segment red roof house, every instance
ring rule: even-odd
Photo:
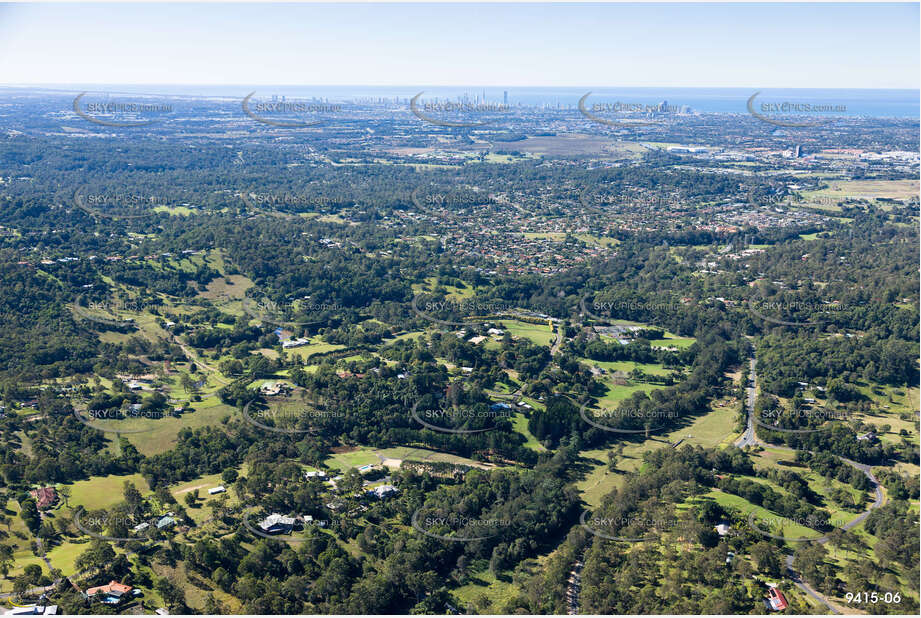
[[[775,587],[771,587],[769,590],[769,594],[768,601],[772,609],[776,611],[782,611],[788,607],[788,603],[785,597],[781,591]]]
[[[38,509],[46,509],[51,507],[57,500],[57,495],[55,489],[50,487],[42,488],[30,490],[30,494],[36,501]]]

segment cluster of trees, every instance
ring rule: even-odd
[[[486,567],[498,572],[545,549],[549,540],[571,525],[577,512],[575,496],[565,485],[560,472],[573,461],[561,455],[530,470],[468,470],[461,480],[432,478],[427,472],[402,471],[394,481],[400,486],[400,494],[385,501],[370,503],[364,511],[350,508],[352,489],[345,488],[339,492],[347,507],[326,516],[331,520],[330,528],[307,527],[298,534],[301,542],[290,544],[254,537],[241,527],[235,533],[217,538],[208,537],[178,549],[188,568],[243,601],[246,612],[269,614],[338,613],[365,614],[446,612],[448,602],[458,608],[459,602],[450,595],[449,588],[467,581],[474,572]],[[284,471],[262,463],[253,468],[254,483],[241,477],[234,481],[234,488],[245,485],[258,493],[246,497],[259,500],[269,509],[323,513],[325,499],[317,487],[305,486],[298,465]],[[478,539],[467,542],[446,542],[426,535],[412,525],[417,510],[427,515],[414,521],[424,530],[443,535],[472,536],[466,528],[473,522]],[[336,539],[354,540],[362,554],[356,559]]]
[[[763,390],[784,397],[794,397],[798,382],[806,382],[826,387],[829,396],[843,403],[863,397],[851,384],[866,381],[897,386],[917,386],[918,380],[916,345],[908,341],[894,339],[880,340],[869,335],[861,338],[835,337],[819,339],[809,337],[769,336],[762,339],[758,349],[758,372]]]

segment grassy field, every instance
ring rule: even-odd
[[[286,350],[286,354],[300,356],[305,361],[315,354],[321,354],[341,349],[345,349],[345,345],[325,343],[317,338],[312,338],[310,344],[303,346]]]
[[[24,567],[30,564],[37,564],[42,567],[44,574],[48,574],[47,568],[41,559],[33,554],[30,548],[31,535],[25,524],[19,516],[20,506],[14,499],[8,502],[5,514],[9,523],[9,532],[4,525],[0,530],[0,539],[4,544],[12,547],[14,561],[7,578],[0,578],[0,592],[11,592],[13,588],[13,577],[22,574]]]
[[[548,347],[555,337],[555,334],[551,332],[549,325],[545,324],[533,324],[516,320],[501,320],[500,324],[510,332],[512,336],[529,339],[535,344]]]
[[[895,444],[901,442],[902,436],[898,433],[904,429],[911,440],[918,442],[918,429],[919,391],[918,387],[906,388],[898,388],[882,385],[874,385],[858,384],[857,388],[865,396],[872,400],[876,409],[868,413],[855,413],[854,417],[874,426],[880,431],[884,425],[889,425],[889,430],[885,432],[881,431],[877,433],[881,441]],[[906,414],[910,415],[910,419],[906,420],[899,417]]]
[[[648,393],[664,387],[659,385],[644,383],[634,383],[626,385],[621,385],[615,384],[606,378],[603,382],[607,391],[598,399],[598,407],[606,409],[615,409],[619,403],[628,398],[637,392],[643,392]]]
[[[219,277],[209,282],[204,292],[199,293],[199,297],[211,300],[216,300],[223,297],[227,297],[233,299],[241,299],[245,297],[246,291],[254,285],[253,282],[243,275],[230,275],[225,277]]]
[[[533,450],[540,452],[546,451],[547,450],[528,429],[528,419],[523,413],[519,412],[515,414],[512,423],[515,431],[523,435],[526,439],[524,446]]]
[[[396,467],[404,460],[409,459],[417,461],[425,461],[455,463],[480,468],[491,468],[495,466],[448,453],[444,453],[423,448],[402,446],[378,449],[363,446],[330,455],[323,463],[332,470],[343,472],[352,467],[359,467],[371,464],[381,464],[385,459],[389,467]]]
[[[747,517],[750,513],[755,512],[754,522],[760,529],[789,538],[817,538],[821,536],[819,532],[783,519],[778,515],[769,510],[754,504],[738,496],[721,491],[717,489],[713,489],[699,497],[690,499],[689,503],[695,503],[707,499],[712,499],[724,508],[733,510]],[[771,527],[766,525],[767,521],[784,523]]]
[[[164,452],[175,446],[178,433],[185,428],[194,429],[203,427],[219,425],[222,419],[236,414],[236,410],[232,407],[221,403],[216,396],[205,397],[201,402],[192,402],[193,412],[187,412],[178,418],[170,417],[159,419],[128,419],[121,421],[106,421],[106,426],[113,423],[122,423],[118,427],[135,428],[148,428],[151,430],[141,433],[124,435],[145,457]]]
[[[228,491],[211,497],[206,490],[225,484],[221,478],[221,474],[213,474],[199,477],[195,479],[170,487],[170,492],[179,503],[183,505],[189,515],[196,523],[200,523],[212,517],[213,509],[205,504],[211,500],[216,500],[220,502],[224,502],[225,506],[233,506],[239,504],[234,491]],[[185,496],[189,493],[197,491],[198,500],[195,507],[189,507],[185,501]]]
[[[461,287],[450,285],[443,285],[439,286],[437,277],[431,276],[426,278],[424,283],[411,284],[414,294],[433,291],[436,287],[440,287],[446,290],[445,298],[450,301],[460,301],[474,296],[476,290],[470,286]],[[420,302],[420,310],[423,304]]]
[[[712,411],[695,419],[688,426],[663,435],[662,437],[672,443],[683,440],[682,444],[686,443],[701,446],[705,448],[711,448],[719,446],[735,435],[734,427],[737,410],[736,406],[727,406],[721,407],[712,407]]]
[[[610,372],[615,371],[622,372],[628,374],[635,369],[639,369],[648,375],[665,376],[673,371],[669,369],[665,369],[663,365],[659,364],[651,364],[639,363],[632,361],[598,361],[579,357],[580,361],[590,366],[597,366]]]
[[[617,238],[601,237],[595,235],[582,233],[584,234],[574,234],[573,236],[584,242],[604,247],[610,247],[617,246],[620,242]]]
[[[362,446],[343,452],[333,454],[325,460],[326,466],[334,470],[338,470],[343,472],[352,467],[358,467],[370,464],[377,464],[381,462],[376,454],[374,449]]]
[[[681,444],[701,445],[705,448],[717,447],[736,435],[733,430],[736,412],[733,406],[715,407],[709,413],[695,419],[690,425],[664,434],[654,435],[647,439],[641,436],[617,434],[616,443],[609,447],[582,451],[583,463],[586,467],[585,475],[576,484],[584,500],[591,506],[599,505],[603,496],[622,484],[626,474],[634,472],[641,467],[643,452],[656,450],[682,440]],[[623,449],[617,461],[616,472],[608,471],[607,452],[623,444]]]
[[[688,348],[696,342],[696,339],[692,337],[680,337],[671,333],[666,331],[664,339],[651,340],[650,343],[653,347],[672,347],[680,349]]]
[[[829,182],[829,186],[819,191],[802,193],[807,200],[815,197],[836,199],[855,198],[871,200],[880,197],[896,199],[906,199],[919,195],[919,180],[834,180]]]
[[[148,493],[150,489],[142,474],[136,473],[131,475],[123,476],[110,475],[103,477],[94,477],[88,480],[78,481],[70,485],[71,495],[68,503],[73,507],[82,506],[87,510],[104,509],[123,501],[123,486],[126,481],[132,482],[142,494]]]
[[[496,614],[503,613],[503,608],[513,599],[521,593],[520,588],[515,584],[507,573],[500,574],[501,579],[496,577],[488,568],[471,574],[469,583],[450,591],[463,604],[458,609],[465,610],[469,608],[473,609],[472,613],[481,613]]]

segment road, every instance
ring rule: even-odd
[[[757,443],[757,439],[754,428],[754,409],[757,387],[756,362],[756,358],[754,354],[750,360],[749,383],[746,388],[746,404],[748,412],[747,428],[740,438],[736,440],[735,446],[739,448],[743,448],[747,446],[751,446]]]
[[[557,355],[563,340],[562,324],[557,324],[556,327],[557,332],[556,334],[556,338],[551,348],[551,356]]]
[[[750,361],[750,382],[746,389],[746,404],[748,411],[748,418],[746,430],[734,443],[736,447],[756,446],[789,452],[795,454],[797,450],[786,446],[768,443],[762,440],[755,435],[754,409],[757,387],[756,360],[754,354]],[[864,473],[871,482],[875,493],[875,499],[872,505],[865,511],[841,527],[845,531],[850,530],[865,520],[873,510],[883,505],[885,499],[880,484],[872,472],[871,466],[854,461],[844,457],[838,456],[841,460]],[[810,597],[825,605],[831,613],[837,614],[841,613],[825,596],[811,587],[793,568],[794,555],[786,555],[785,565],[795,585]],[[820,544],[826,544],[830,538],[826,535],[814,540]]]
[[[793,568],[794,556],[789,554],[785,560],[785,564],[792,580],[796,586],[813,599],[825,605],[831,614],[840,614],[840,612],[822,595],[809,586]]]
[[[581,573],[583,565],[583,561],[579,560],[575,562],[568,581],[566,596],[567,604],[567,615],[577,615],[579,611],[579,599],[581,591]]]

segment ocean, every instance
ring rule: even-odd
[[[512,106],[540,106],[576,109],[581,98],[591,92],[584,106],[612,104],[655,105],[667,100],[669,106],[688,107],[695,112],[714,113],[748,113],[746,103],[753,94],[760,92],[753,106],[758,112],[761,104],[805,103],[829,107],[829,115],[838,115],[919,119],[921,115],[921,96],[917,90],[825,89],[731,88],[603,87],[531,87],[505,88],[474,86],[315,86],[293,85],[127,85],[25,85],[15,90],[48,90],[77,93],[84,91],[117,94],[144,94],[239,99],[256,90],[259,99],[278,97],[340,101],[359,99],[385,99],[406,102],[420,92],[424,92],[423,100],[477,101],[498,104],[507,103]]]

